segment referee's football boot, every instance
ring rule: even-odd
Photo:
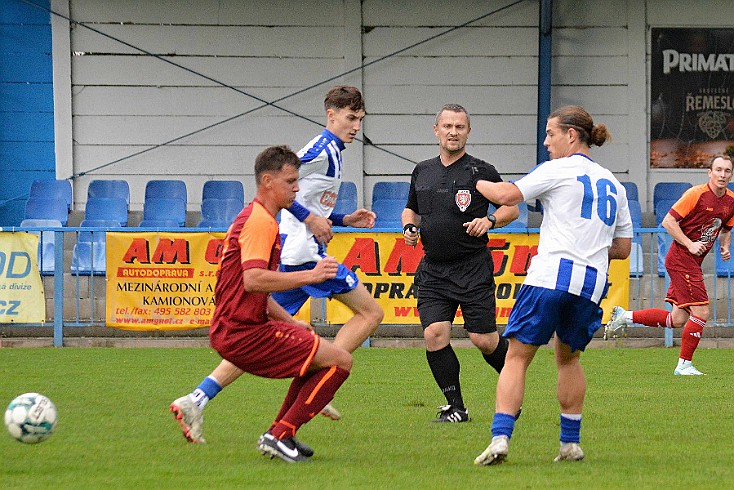
[[[456,423],[467,422],[471,420],[468,414],[468,409],[460,409],[450,405],[438,406],[438,418],[433,421],[439,423]]]
[[[605,340],[616,337],[619,330],[625,331],[624,328],[628,325],[625,316],[626,310],[619,306],[614,306],[611,313],[610,320],[605,327],[603,338]]]
[[[319,412],[324,416],[332,420],[336,421],[341,419],[341,414],[337,408],[330,403],[329,403]]]
[[[303,455],[307,457],[312,457],[314,453],[313,449],[305,443],[304,443],[299,440],[294,436],[291,438],[299,452]],[[269,433],[267,432],[259,437],[258,442],[258,447],[264,440],[264,436]]]
[[[188,442],[195,443],[206,443],[202,433],[203,415],[200,407],[193,403],[189,396],[185,395],[172,402],[170,406],[170,412],[173,413],[175,420],[180,424],[184,436]]]
[[[294,463],[308,461],[309,457],[299,451],[293,437],[280,440],[267,432],[258,439],[258,448],[263,455],[270,455],[270,459],[277,457],[289,463]]]
[[[503,463],[507,457],[509,449],[509,438],[506,436],[497,436],[492,438],[491,442],[487,449],[474,460],[475,464],[483,466],[496,465]]]
[[[581,461],[584,457],[584,453],[579,444],[572,442],[567,443],[561,443],[559,454],[554,460],[554,462],[565,461]]]

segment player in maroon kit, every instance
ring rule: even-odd
[[[605,338],[629,324],[636,323],[651,327],[670,327],[683,328],[679,360],[674,375],[703,375],[692,364],[692,358],[703,333],[703,328],[709,318],[709,300],[705,286],[701,265],[705,257],[713,247],[718,236],[722,260],[730,260],[731,230],[734,225],[734,193],[727,188],[732,176],[732,161],[730,156],[717,156],[712,159],[708,173],[709,179],[708,183],[692,187],[676,202],[663,220],[662,225],[674,240],[666,256],[665,266],[670,277],[670,285],[665,300],[672,305],[672,312],[654,308],[636,311],[626,311],[618,305],[613,308],[611,318],[605,329]]]
[[[260,452],[291,462],[306,461],[314,452],[295,438],[296,431],[322,410],[349,375],[352,364],[352,354],[323,339],[296,321],[272,298],[270,293],[322,282],[336,277],[338,262],[332,257],[323,258],[313,269],[291,272],[279,272],[281,240],[275,215],[292,204],[299,189],[298,183],[300,160],[287,146],[269,147],[257,156],[255,166],[257,193],[251,204],[241,211],[226,234],[217,273],[215,296],[216,306],[209,335],[212,347],[225,359],[243,371],[266,378],[293,378],[281,408],[272,425],[257,441]],[[201,412],[186,395],[171,403],[171,410],[184,430],[184,436],[193,442],[204,442],[201,436]]]

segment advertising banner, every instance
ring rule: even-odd
[[[224,233],[113,233],[107,233],[107,325],[132,330],[181,330],[209,326],[214,309],[214,293],[217,263]],[[419,324],[413,276],[423,255],[421,242],[415,248],[405,245],[402,233],[336,233],[328,247],[328,253],[354,271],[386,313],[382,324]],[[506,323],[532,257],[537,254],[538,234],[491,234],[488,246],[492,251],[495,271],[498,325]],[[612,262],[610,273],[610,294],[602,303],[606,322],[612,305],[627,305],[629,294],[629,260]],[[337,301],[327,300],[325,322],[340,325],[352,317],[350,310]],[[305,321],[310,321],[310,305],[308,301],[295,317]],[[455,324],[464,324],[459,310]]]
[[[328,247],[328,252],[355,272],[385,311],[383,324],[420,324],[413,278],[417,267],[423,255],[423,250],[420,241],[415,248],[405,245],[402,233],[341,233],[334,236]],[[496,316],[498,324],[505,325],[526,274],[531,258],[537,254],[538,234],[496,234],[492,233],[487,247],[492,250],[496,287]],[[601,304],[604,311],[604,322],[608,321],[612,306],[629,304],[629,260],[620,261],[614,260],[610,269],[610,288],[608,296]],[[353,315],[349,309],[337,301],[328,301],[326,307],[326,320],[333,324],[343,324]],[[463,324],[460,310],[454,323]],[[303,313],[299,311],[299,318],[307,320]]]
[[[45,323],[45,296],[38,266],[38,256],[39,236],[31,233],[17,232],[1,232],[0,237],[0,323]]]
[[[651,58],[650,127],[651,135],[650,168],[707,168],[714,155],[723,153],[734,144],[734,29],[651,28]]]
[[[108,232],[106,246],[107,262],[106,319],[107,325],[132,330],[182,330],[209,326],[214,310],[214,292],[217,264],[225,233],[122,233]]]

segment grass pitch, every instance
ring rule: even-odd
[[[530,369],[523,414],[515,430],[507,463],[496,467],[476,467],[472,461],[488,445],[497,376],[474,349],[456,349],[462,364],[462,390],[473,421],[463,424],[432,424],[436,406],[445,403],[432,378],[422,349],[360,349],[355,355],[355,368],[334,402],[345,417],[336,423],[319,416],[299,431],[299,437],[317,451],[311,462],[295,465],[262,457],[255,447],[258,436],[270,425],[289,383],[244,376],[225,390],[205,409],[205,445],[188,445],[167,410],[170,401],[192,390],[220,361],[210,349],[0,349],[0,405],[4,406],[20,393],[36,391],[51,397],[60,415],[55,435],[38,445],[24,445],[0,434],[0,488],[297,488],[302,489],[393,488],[664,488],[669,489],[734,488],[734,417],[732,406],[734,375],[731,350],[698,350],[694,364],[708,375],[700,377],[674,377],[677,349],[591,349],[581,356],[589,382],[581,437],[587,460],[579,463],[552,463],[558,448],[559,415],[555,394],[555,369],[551,350],[541,349]]]

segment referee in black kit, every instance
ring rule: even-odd
[[[416,245],[420,234],[425,255],[418,267],[414,280],[417,292],[417,305],[426,344],[426,357],[436,382],[446,398],[447,404],[441,407],[436,422],[466,422],[470,420],[460,390],[460,363],[450,343],[452,322],[460,305],[469,339],[481,351],[485,361],[499,373],[504,364],[508,341],[497,334],[496,322],[494,269],[490,251],[487,247],[489,230],[506,225],[519,216],[518,206],[500,206],[494,215],[488,215],[489,201],[476,190],[476,181],[481,179],[496,182],[503,180],[493,166],[466,153],[465,146],[471,129],[469,113],[460,105],[447,104],[437,113],[434,129],[440,148],[440,156],[418,163],[412,173],[408,201],[402,215],[405,243],[412,246]]]

